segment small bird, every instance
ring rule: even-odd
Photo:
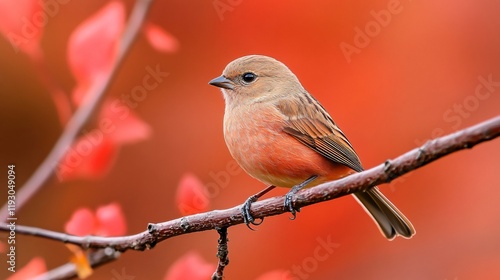
[[[291,188],[285,197],[284,207],[295,217],[297,209],[293,205],[293,196],[304,187],[312,187],[325,182],[335,180],[363,170],[360,160],[349,141],[324,108],[315,98],[306,91],[297,78],[287,66],[273,58],[260,55],[249,55],[237,59],[229,63],[220,76],[210,81],[209,84],[221,88],[225,101],[224,128],[224,138],[231,155],[248,174],[270,186],[266,189],[249,198],[241,209],[245,223],[257,225],[250,212],[251,204],[275,186]],[[416,233],[410,222],[375,186],[367,191],[354,193],[356,199],[372,217],[385,237],[390,240],[399,235],[409,239]]]

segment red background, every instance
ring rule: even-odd
[[[347,61],[339,46],[343,42],[353,45],[357,27],[363,30],[374,18],[371,11],[387,10],[389,1],[372,1],[360,4],[346,1],[156,1],[149,18],[173,34],[181,44],[176,54],[159,54],[141,37],[136,42],[109,94],[119,96],[142,82],[146,67],[159,66],[171,75],[133,111],[153,128],[152,138],[123,148],[109,174],[96,182],[83,180],[61,183],[53,179],[18,214],[20,224],[61,231],[74,210],[84,206],[93,208],[116,201],[124,208],[130,234],[145,230],[148,222],[166,221],[180,216],[175,204],[175,193],[180,176],[191,171],[205,183],[215,182],[211,174],[221,174],[232,161],[222,137],[223,100],[219,90],[206,84],[210,79],[219,76],[226,64],[237,57],[249,54],[266,54],[284,62],[298,76],[305,88],[320,101],[347,135],[367,168],[377,165],[435,137],[460,129],[498,115],[500,111],[500,86],[483,100],[473,98],[480,76],[500,82],[500,1],[401,1],[399,12],[370,39],[369,43]],[[413,222],[418,234],[411,240],[399,239],[389,242],[382,237],[373,223],[350,196],[303,209],[294,222],[285,215],[269,218],[254,232],[241,225],[229,229],[230,264],[226,271],[226,279],[254,279],[266,272],[277,269],[291,270],[295,266],[301,267],[313,258],[320,239],[333,241],[339,246],[307,274],[310,279],[500,279],[500,141],[497,139],[447,157],[380,188]],[[0,42],[0,109],[1,129],[0,142],[1,166],[16,163],[19,187],[24,183],[47,154],[62,131],[50,96],[37,78],[29,59],[21,53],[15,54],[8,41],[2,38]],[[111,279],[113,270],[119,271],[123,268],[137,279],[161,279],[172,263],[186,252],[196,250],[209,262],[215,263],[217,234],[211,231],[182,236],[163,242],[148,252],[127,252],[117,261],[98,269],[92,279]],[[66,61],[67,40],[73,29],[102,6],[102,1],[70,1],[48,22],[41,42],[51,69],[66,91],[75,86]],[[18,235],[18,268],[35,256],[43,256],[49,269],[68,261],[69,253],[60,243]],[[223,209],[237,205],[265,186],[240,171],[211,201],[211,209]],[[219,15],[213,5],[230,2],[231,10]],[[454,111],[457,105],[468,107],[463,115]],[[8,274],[5,262],[0,269],[0,279]],[[287,190],[281,189],[271,195],[283,194]],[[126,1],[129,12],[134,1]]]

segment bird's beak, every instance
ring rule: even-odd
[[[211,85],[222,88],[233,90],[234,88],[234,84],[233,82],[222,75],[216,78],[212,79],[209,83]]]

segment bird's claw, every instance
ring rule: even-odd
[[[296,219],[296,213],[299,212],[300,212],[300,208],[295,208],[293,205],[293,194],[287,193],[289,194],[286,194],[284,202],[284,208],[288,210],[292,215],[292,217],[290,217],[290,220],[292,220]]]
[[[244,222],[249,229],[254,230],[256,230],[251,227],[251,225],[259,226],[264,220],[264,218],[260,218],[260,221],[256,222],[254,218],[250,212],[251,205],[252,203],[257,201],[258,198],[255,196],[251,196],[246,200],[241,209],[241,211]]]
[[[298,192],[305,187],[305,186],[318,177],[317,175],[313,175],[306,180],[299,184],[292,187],[290,191],[285,195],[284,204],[284,208],[289,211],[292,215],[293,216],[289,218],[293,221],[296,217],[296,212],[300,212],[300,208],[298,208],[294,207],[293,202],[293,198],[296,194]]]

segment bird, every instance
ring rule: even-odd
[[[220,76],[211,80],[209,84],[220,88],[225,102],[223,125],[224,139],[231,155],[244,171],[270,187],[246,199],[241,209],[244,221],[247,225],[251,224],[258,225],[251,213],[251,204],[276,186],[292,189],[285,195],[284,208],[293,214],[292,220],[300,209],[293,207],[293,198],[297,192],[306,187],[313,187],[322,183],[335,180],[364,170],[357,154],[345,135],[326,110],[302,85],[296,75],[283,63],[271,57],[262,55],[247,55],[234,60],[227,65]],[[398,236],[410,239],[416,232],[411,223],[375,186],[365,191],[353,193],[354,197],[374,220],[383,236],[390,240]]]

